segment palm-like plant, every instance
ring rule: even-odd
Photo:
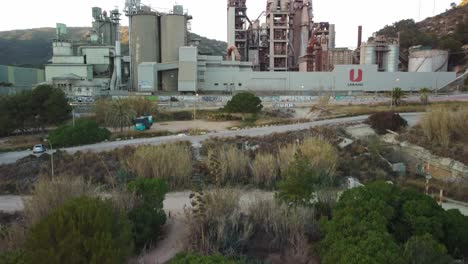
[[[397,87],[392,90],[392,99],[393,105],[398,106],[399,106],[404,95],[403,90],[401,88]]]
[[[420,99],[423,104],[426,105],[429,103],[429,96],[430,90],[428,88],[424,87],[425,88],[420,89]]]

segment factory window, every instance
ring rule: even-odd
[[[78,93],[81,93],[82,91],[82,89],[80,88],[78,88]]]
[[[238,83],[238,86],[241,87],[242,85],[242,83]]]
[[[213,85],[218,86],[219,86],[219,83],[216,83]]]

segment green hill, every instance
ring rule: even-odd
[[[0,65],[8,65],[28,67],[41,68],[52,56],[52,49],[51,45],[55,35],[55,28],[36,28],[38,29],[17,30],[0,32]],[[190,32],[189,39],[201,39],[199,50],[202,54],[224,55],[227,47],[226,42],[206,38]],[[70,39],[76,41],[85,40],[90,31],[90,28],[84,27],[68,27]],[[128,27],[122,27],[122,32],[123,52],[128,54]]]
[[[417,23],[413,19],[402,20],[386,26],[374,34],[393,38],[397,38],[400,33],[400,41],[401,49],[404,54],[408,55],[409,47],[420,45],[437,49],[449,50],[450,54],[450,68],[461,71],[467,66],[467,54],[462,47],[468,44],[468,5],[460,5],[434,17],[431,17]]]

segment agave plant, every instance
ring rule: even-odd
[[[423,105],[428,105],[429,103],[429,96],[430,90],[428,88],[424,87],[425,88],[420,89],[420,97],[421,103],[425,104]]]
[[[392,100],[392,105],[399,106],[401,103],[401,99],[403,98],[404,94],[403,90],[401,88],[397,87],[392,90],[392,96],[391,94]]]

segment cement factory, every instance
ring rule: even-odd
[[[120,22],[123,16],[118,9],[108,12],[96,7],[92,9],[93,27],[87,40],[78,42],[68,39],[66,26],[58,23],[56,38],[53,42],[53,57],[45,67],[46,81],[63,90],[69,96],[82,96],[97,97],[101,96],[179,94],[231,94],[242,91],[250,91],[260,94],[289,95],[312,95],[323,92],[352,94],[389,91],[397,86],[407,91],[416,91],[423,87],[435,90],[445,87],[456,79],[456,73],[447,71],[449,52],[415,47],[411,50],[409,58],[404,58],[400,53],[399,39],[388,39],[378,36],[366,43],[362,42],[362,27],[357,25],[357,50],[335,47],[336,32],[334,23],[314,21],[314,12],[312,0],[266,0],[266,10],[254,19],[247,17],[247,0],[227,0],[227,34],[228,46],[225,56],[202,55],[198,51],[198,41],[189,37],[189,24],[192,18],[182,5],[175,5],[170,12],[160,12],[142,4],[140,0],[127,0],[125,4],[125,17],[129,19],[129,56],[123,56],[120,40]],[[402,71],[401,60],[407,60],[409,71]]]

